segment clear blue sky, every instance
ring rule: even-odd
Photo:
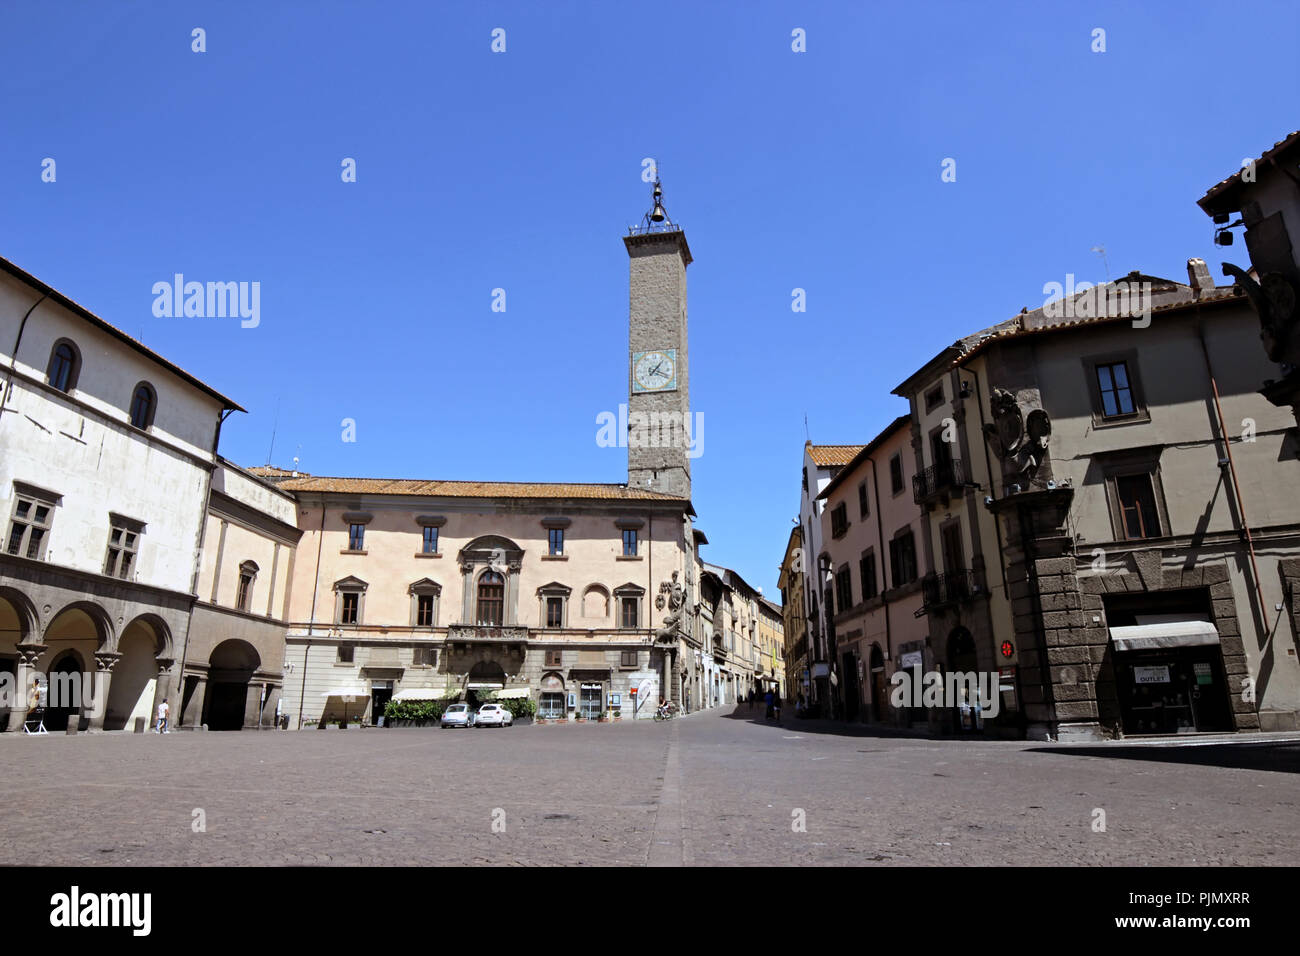
[[[7,3],[1,33],[0,252],[249,408],[224,429],[222,453],[244,464],[266,463],[278,407],[274,460],[318,474],[513,480],[625,481],[625,452],[596,446],[596,415],[625,401],[628,273],[622,234],[649,206],[640,160],[658,160],[670,215],[684,225],[696,260],[689,272],[692,402],[705,417],[704,454],[694,462],[694,498],[710,561],[731,566],[770,594],[797,503],[805,412],[814,442],[865,442],[905,407],[889,390],[947,343],[1041,301],[1044,282],[1106,278],[1094,245],[1105,244],[1111,276],[1135,269],[1182,279],[1189,255],[1218,263],[1210,222],[1194,204],[1207,188],[1296,127],[1300,4],[1283,3],[645,3]],[[153,317],[151,286],[179,271],[191,279],[261,282],[261,326],[243,330],[237,320]],[[343,157],[357,160],[358,182],[340,182]],[[806,289],[807,313],[791,313],[792,288]],[[207,53],[191,52],[192,28],[205,28]],[[491,30],[506,29],[506,53],[491,53]],[[806,29],[807,53],[791,52],[792,29]],[[56,159],[57,182],[41,182],[43,158]],[[941,182],[943,159],[956,159],[957,182]],[[342,419],[356,419],[357,442],[342,442]],[[506,313],[490,311],[495,287],[507,291]],[[1090,51],[1096,27],[1106,30],[1106,53]]]

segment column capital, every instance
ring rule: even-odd
[[[94,654],[98,672],[110,673],[117,662],[122,656],[120,653],[111,651],[99,651]]]
[[[15,645],[18,653],[22,664],[29,667],[33,665],[38,658],[49,649],[48,645],[37,642],[26,642]]]

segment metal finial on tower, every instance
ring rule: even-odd
[[[659,231],[675,231],[680,228],[670,220],[662,201],[663,192],[661,184],[656,172],[652,195],[652,209],[644,215],[641,225],[633,230],[634,232],[645,233]]]

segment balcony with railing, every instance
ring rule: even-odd
[[[961,459],[949,459],[927,468],[913,477],[914,499],[917,504],[926,504],[941,496],[958,494],[968,481]]]
[[[972,570],[960,569],[937,574],[932,572],[922,578],[922,612],[928,612],[949,608],[966,602],[972,599],[979,593]]]

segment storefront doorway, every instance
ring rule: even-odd
[[[1229,732],[1233,730],[1226,683],[1218,644],[1198,647],[1123,652],[1114,655],[1123,730],[1127,734],[1173,734],[1207,732]]]
[[[562,677],[554,673],[549,673],[543,676],[540,687],[538,716],[543,719],[563,719],[565,715],[565,686]]]
[[[580,686],[579,713],[587,720],[598,720],[603,712],[603,684],[591,682],[585,682]]]
[[[386,705],[393,696],[392,681],[388,680],[383,681],[371,680],[371,695],[372,703],[370,712],[372,725],[379,726],[385,710]]]
[[[884,720],[886,711],[887,695],[885,669],[882,651],[878,645],[873,645],[870,654],[869,661],[871,680],[871,708],[873,721],[878,723]]]

